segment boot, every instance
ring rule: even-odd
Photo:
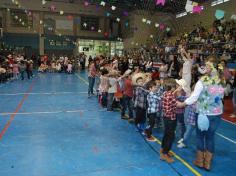
[[[197,160],[193,161],[193,164],[198,167],[203,168],[204,164],[204,152],[203,152],[199,150],[197,152],[196,159]]]
[[[174,161],[168,154],[160,153],[160,160],[166,161],[168,163],[173,163]]]
[[[170,151],[169,150],[168,154],[170,157],[174,157],[174,154]],[[163,149],[161,147],[160,152],[161,155],[163,153]]]
[[[206,151],[205,154],[204,168],[209,171],[211,168],[211,163],[213,156],[213,154],[208,151]]]

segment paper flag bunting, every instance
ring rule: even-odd
[[[46,0],[42,0],[42,5],[45,5],[46,4]]]
[[[87,27],[87,23],[83,23],[83,26],[86,27]]]
[[[191,12],[195,13],[199,13],[200,14],[203,9],[203,7],[201,6],[194,6],[193,9],[193,11]]]
[[[222,10],[216,10],[215,15],[216,19],[220,20],[221,19],[224,17],[225,12]]]
[[[158,28],[159,26],[159,24],[157,23],[155,23],[155,27]]]
[[[59,15],[63,15],[64,13],[65,12],[61,10],[59,13],[61,14]]]
[[[120,22],[120,18],[117,18],[116,21],[119,22]]]
[[[129,26],[129,22],[125,22],[125,26],[128,27]]]
[[[160,28],[162,31],[165,27],[165,25],[164,24],[160,24]]]
[[[143,24],[144,23],[147,21],[144,17],[142,20]]]
[[[73,20],[73,16],[72,15],[68,15],[67,18],[69,20]]]
[[[150,38],[153,38],[153,35],[150,35]]]
[[[87,6],[89,5],[89,2],[88,1],[84,1],[84,5]]]
[[[124,16],[128,16],[130,14],[126,11],[124,11],[123,14]]]
[[[146,24],[150,24],[149,25],[152,23],[150,22],[152,21],[148,20],[147,19]]]
[[[98,33],[101,33],[101,29],[98,29]]]
[[[95,29],[94,25],[93,27],[92,25],[91,30],[94,31]]]
[[[108,11],[106,14],[107,18],[108,17],[111,15]]]
[[[171,30],[168,26],[166,29],[167,33],[168,32]]]
[[[105,6],[106,3],[103,1],[101,1],[100,5],[103,6]]]
[[[192,12],[193,11],[193,7],[195,6],[187,4],[186,3],[185,10],[188,12]]]
[[[232,20],[236,20],[236,15],[233,14],[231,17]]]
[[[56,6],[55,5],[51,5],[50,7],[50,11],[54,12],[56,10]]]
[[[113,6],[111,8],[113,11],[117,9],[115,8],[117,7]]]
[[[160,5],[164,6],[165,4],[165,0],[156,0],[156,5]]]

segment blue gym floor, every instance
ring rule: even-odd
[[[236,175],[236,128],[235,124],[230,123],[223,120],[216,136],[216,155],[213,162],[213,168],[211,172],[204,171],[193,166],[192,162],[195,156],[195,148],[194,141],[195,135],[192,136],[191,146],[186,149],[177,149],[175,143],[172,150],[176,153],[175,163],[169,164],[159,160],[159,156],[160,144],[146,142],[141,134],[135,130],[134,126],[130,124],[125,120],[121,120],[119,112],[108,112],[100,107],[96,97],[87,98],[87,82],[86,73],[75,74],[73,75],[51,73],[49,74],[39,74],[31,80],[20,80],[8,83],[0,86],[0,176],[140,176],[190,176],[194,175],[225,176],[231,176]],[[162,134],[162,129],[154,129],[154,136],[161,140]]]

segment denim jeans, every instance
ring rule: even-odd
[[[164,154],[168,154],[169,150],[170,151],[175,138],[175,133],[177,122],[176,120],[169,120],[169,119],[165,117],[163,118],[164,120],[164,135],[162,141],[161,148],[162,146],[163,152]]]
[[[114,97],[114,93],[108,93],[107,100],[107,110],[110,111],[112,110],[112,106]]]
[[[233,91],[233,100],[232,98],[233,103],[233,107],[234,111],[233,111],[236,116],[236,88],[234,88]]]
[[[151,114],[147,114],[148,120],[148,126],[146,128],[146,133],[148,138],[150,138],[152,134],[152,130],[155,124],[155,120],[157,115],[156,113],[149,113]]]
[[[191,136],[191,135],[195,128],[195,126],[190,124],[187,124],[186,126],[186,130],[183,137],[183,142],[186,146],[187,145]]]
[[[123,99],[123,101],[122,105],[123,103],[121,114],[121,116],[124,116],[127,108],[128,108],[129,114],[129,118],[133,118],[133,106],[132,97],[130,97],[126,95],[124,95]]]
[[[95,81],[95,77],[88,77],[89,84],[88,89],[88,95],[93,94],[93,89]]]
[[[180,129],[180,138],[183,138],[184,136],[184,134],[186,130],[184,119],[184,113],[180,114],[176,114],[176,118],[178,123],[178,129]]]
[[[197,146],[197,150],[203,151],[202,152],[207,150],[208,151],[212,153],[214,153],[215,149],[215,132],[217,129],[221,121],[221,115],[217,115],[215,116],[207,116],[209,120],[209,129],[206,131],[201,131],[198,127],[197,125],[196,130]]]
[[[21,80],[24,80],[24,71],[20,71],[21,76]]]

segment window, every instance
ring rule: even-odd
[[[14,27],[33,27],[33,17],[32,15],[30,16],[26,14],[23,10],[12,10],[11,13],[11,25]]]
[[[99,18],[89,17],[81,17],[81,30],[94,31],[98,31],[99,27]]]

